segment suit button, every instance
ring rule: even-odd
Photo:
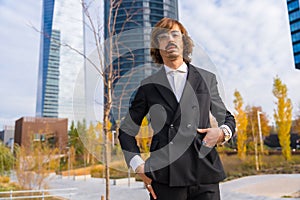
[[[193,126],[191,124],[186,124],[188,125],[185,127],[190,128]]]
[[[173,128],[175,126],[172,124],[171,123],[170,128]]]
[[[171,140],[170,144],[173,145],[174,144]]]

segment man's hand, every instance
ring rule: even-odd
[[[151,186],[152,180],[150,178],[145,175],[144,170],[144,164],[140,164],[142,165],[138,166],[135,172],[137,173],[135,174],[138,174],[144,183],[147,189],[151,194],[154,199],[157,199],[157,197],[153,189],[152,184]]]
[[[220,143],[224,141],[224,136],[223,131],[219,128],[207,128],[205,129],[197,129],[198,133],[201,134],[205,134],[206,132],[206,136],[203,139],[205,146],[209,147],[213,147],[218,143]]]

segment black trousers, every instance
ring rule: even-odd
[[[169,187],[168,185],[159,183],[152,181],[152,186],[156,194],[157,198],[157,200],[220,200],[220,195],[219,184],[203,184],[195,186],[179,187]],[[155,200],[153,198],[150,193],[150,200]]]

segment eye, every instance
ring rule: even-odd
[[[182,34],[178,31],[175,31],[171,32],[172,37],[175,38],[179,38],[181,35]]]
[[[163,34],[159,34],[158,37],[159,40],[167,40],[169,38],[169,34],[167,33],[161,33]]]

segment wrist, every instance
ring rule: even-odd
[[[231,138],[231,134],[227,129],[226,127],[222,126],[220,128],[222,132],[222,144],[224,144],[230,140]]]
[[[219,139],[218,142],[220,143],[224,142],[225,138],[225,136],[223,131],[220,127],[219,129],[220,133],[219,135]]]
[[[135,171],[136,174],[144,173],[144,164],[142,164],[138,166]]]

